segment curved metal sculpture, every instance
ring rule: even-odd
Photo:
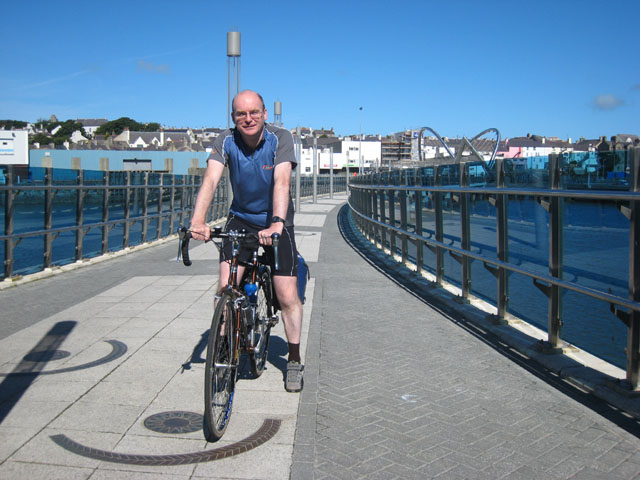
[[[491,127],[479,133],[470,140],[463,136],[463,140],[478,157],[480,159],[484,160],[484,156],[477,151],[472,142],[489,132],[495,132],[496,138],[495,146],[490,158],[487,162],[489,166],[493,165],[499,146],[501,138],[500,131],[496,128]],[[464,148],[460,150],[458,155],[454,155],[449,147],[442,137],[433,129],[430,127],[425,126],[420,129],[420,135],[418,144],[420,161],[422,159],[422,139],[423,133],[426,129],[433,134],[445,149],[452,159],[459,161]]]

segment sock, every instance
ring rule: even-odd
[[[300,344],[296,344],[288,343],[289,353],[288,361],[292,361],[300,363],[301,362],[300,353]]]

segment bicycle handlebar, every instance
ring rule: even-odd
[[[183,264],[191,267],[192,263],[189,257],[189,252],[188,248],[190,239],[193,238],[190,230],[183,226],[178,228],[179,240],[179,248],[177,260],[178,262],[182,256]],[[257,234],[250,233],[243,231],[237,231],[233,230],[228,232],[223,232],[220,227],[216,227],[210,230],[210,239],[215,238],[228,238],[234,241],[239,241],[243,239],[260,240]],[[280,235],[274,232],[271,236],[274,250],[274,264],[275,270],[279,270],[278,256],[278,246]]]

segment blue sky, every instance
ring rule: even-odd
[[[635,26],[640,15],[640,1],[559,0],[530,2],[508,1],[336,1],[308,2],[191,0],[183,2],[150,1],[58,2],[35,0],[28,2],[3,2],[2,55],[0,74],[0,118],[33,121],[55,114],[61,120],[80,118],[117,118],[125,115],[141,122],[153,122],[180,127],[227,126],[227,75],[226,34],[233,29],[242,32],[241,87],[261,91],[271,116],[275,99],[282,102],[284,126],[333,127],[339,135],[358,133],[361,119],[363,132],[382,135],[427,125],[445,136],[471,136],[491,126],[499,129],[503,138],[531,134],[574,138],[640,132],[640,45]]]

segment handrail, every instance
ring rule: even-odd
[[[173,235],[173,225],[176,220],[182,220],[193,211],[193,201],[200,177],[192,175],[176,176],[166,173],[160,174],[160,183],[149,183],[149,175],[154,172],[102,172],[102,179],[86,179],[85,170],[76,170],[75,179],[65,180],[63,184],[54,184],[52,179],[56,169],[49,167],[43,169],[45,173],[42,184],[14,184],[15,166],[7,166],[6,184],[0,186],[0,195],[4,195],[5,220],[4,231],[0,238],[4,245],[4,263],[3,278],[12,278],[16,269],[15,249],[23,239],[42,237],[44,242],[39,252],[28,252],[30,263],[17,265],[19,272],[45,269],[53,265],[53,243],[62,233],[75,232],[75,253],[72,245],[67,244],[62,263],[67,263],[74,258],[78,261],[109,252],[110,230],[119,225],[123,225],[121,249],[133,245],[130,241],[131,225],[140,225],[141,242]],[[22,194],[37,193],[44,192],[44,196],[30,197],[30,204],[44,207],[43,228],[14,232],[22,227],[22,219],[18,217],[19,211],[15,208]],[[54,195],[65,192],[65,201],[75,212],[75,221],[73,225],[53,227],[53,221],[60,213],[53,208]],[[85,200],[88,192],[98,192],[102,200],[96,201],[94,206],[98,208],[96,216],[102,220],[89,223],[84,222]],[[102,229],[102,240],[96,239],[98,245],[92,254],[84,255],[84,236],[92,229]],[[214,202],[207,213],[207,220],[212,221],[222,217],[223,211],[219,205],[225,201],[218,193]],[[111,174],[122,174],[123,184],[110,183]],[[144,183],[132,185],[130,176],[134,173],[140,175]],[[133,202],[133,192],[141,192],[137,198],[139,209],[134,217],[129,214],[136,212]],[[156,235],[148,233],[148,224],[157,219]],[[109,219],[114,207],[118,208],[118,218]],[[169,228],[165,230],[164,219],[169,219]],[[42,260],[34,265],[33,260],[39,255]],[[151,199],[150,191],[157,192]],[[149,213],[149,209],[155,209],[155,213]],[[176,181],[176,177],[182,177],[180,181]]]
[[[444,278],[443,252],[448,252],[461,266],[461,299],[467,301],[471,290],[470,260],[480,261],[496,277],[497,290],[497,320],[504,320],[509,299],[508,274],[515,273],[528,277],[548,297],[548,339],[546,343],[550,351],[559,350],[564,344],[560,337],[563,322],[562,291],[570,291],[608,303],[613,314],[627,326],[627,384],[630,389],[636,390],[640,382],[640,256],[640,148],[629,148],[628,155],[629,191],[566,190],[561,188],[562,156],[556,153],[548,156],[549,188],[526,188],[505,186],[505,162],[501,159],[496,160],[495,187],[470,187],[465,163],[458,165],[459,185],[444,186],[439,184],[439,177],[434,170],[433,186],[377,184],[384,180],[397,181],[397,176],[368,175],[359,177],[350,185],[349,204],[355,222],[366,237],[383,250],[390,246],[389,255],[394,256],[397,252],[402,262],[414,264],[419,272],[424,268],[422,264],[422,245],[435,253],[435,284],[441,285]],[[603,201],[614,204],[629,221],[629,298],[606,291],[606,287],[598,288],[563,279],[564,219],[563,199],[597,202]],[[548,215],[549,247],[548,273],[534,271],[509,261],[508,221],[507,208],[509,199],[533,196]],[[479,195],[490,200],[496,210],[495,223],[498,236],[494,258],[471,250],[470,210],[469,203],[472,195]],[[460,206],[455,212],[461,229],[458,247],[444,242],[443,214],[445,193]],[[434,216],[433,237],[423,236],[422,200],[426,193],[431,200],[430,210]],[[415,232],[407,228],[408,212],[415,212]],[[408,173],[399,177],[406,183],[417,180],[417,175]],[[407,250],[408,241],[415,245],[415,260],[410,259]],[[409,207],[407,198],[416,199]],[[400,219],[395,218],[399,207]]]
[[[353,207],[352,202],[348,202],[352,212],[356,213],[360,217],[365,220],[380,227],[392,230],[399,234],[425,243],[432,246],[442,248],[451,252],[471,258],[493,266],[503,268],[515,273],[519,273],[538,280],[599,299],[611,303],[640,312],[640,303],[611,294],[604,293],[595,289],[581,286],[572,282],[565,281],[548,275],[543,275],[527,269],[519,267],[513,264],[493,259],[441,242],[420,235],[376,220],[363,214]]]
[[[46,167],[44,184],[13,184],[14,170],[10,165],[7,172],[7,184],[0,185],[0,195],[4,195],[5,217],[4,233],[0,229],[0,242],[4,242],[4,270],[0,278],[12,278],[16,270],[14,250],[23,239],[43,237],[45,245],[35,254],[44,259],[36,265],[18,266],[18,271],[49,268],[54,262],[52,258],[54,241],[63,233],[76,232],[75,252],[70,254],[78,261],[95,255],[85,255],[83,249],[84,236],[93,229],[102,229],[102,245],[98,245],[99,255],[109,252],[109,233],[114,227],[123,225],[121,249],[130,246],[130,227],[137,224],[142,225],[140,234],[142,243],[147,241],[147,226],[151,221],[159,220],[155,239],[162,238],[163,220],[169,219],[169,226],[165,236],[174,235],[174,220],[184,222],[192,212],[200,176],[182,175],[184,182],[171,181],[164,184],[171,174],[163,173],[159,184],[148,184],[148,175],[154,172],[135,172],[144,175],[144,184],[130,184],[130,172],[116,172],[123,175],[123,184],[113,184],[109,182],[108,172],[102,172],[103,178],[87,180],[83,170],[76,171],[77,179],[65,180],[65,184],[52,184],[51,179],[56,169]],[[45,192],[43,198],[37,197],[37,205],[44,205],[43,229],[15,232],[21,226],[15,207],[21,194]],[[70,207],[76,211],[75,224],[57,227],[51,226],[58,213],[52,207],[53,196],[64,191]],[[226,188],[219,188],[207,216],[207,222],[218,220],[226,216]],[[102,197],[102,201],[95,204],[100,209],[96,216],[102,220],[85,224],[83,214],[85,199],[88,192],[95,192]],[[329,194],[335,191],[346,191],[346,177],[335,178],[335,186],[322,174],[317,185],[319,195]],[[311,197],[312,177],[304,177],[300,194],[302,198]],[[135,191],[139,198],[139,212],[134,217],[133,197]],[[115,205],[119,208],[118,218],[110,220],[109,215]],[[117,205],[112,204],[115,191],[119,198]],[[153,200],[149,191],[159,192]],[[152,208],[156,208],[154,213],[147,213]],[[291,196],[296,196],[292,188]],[[70,256],[64,262],[71,260]]]

